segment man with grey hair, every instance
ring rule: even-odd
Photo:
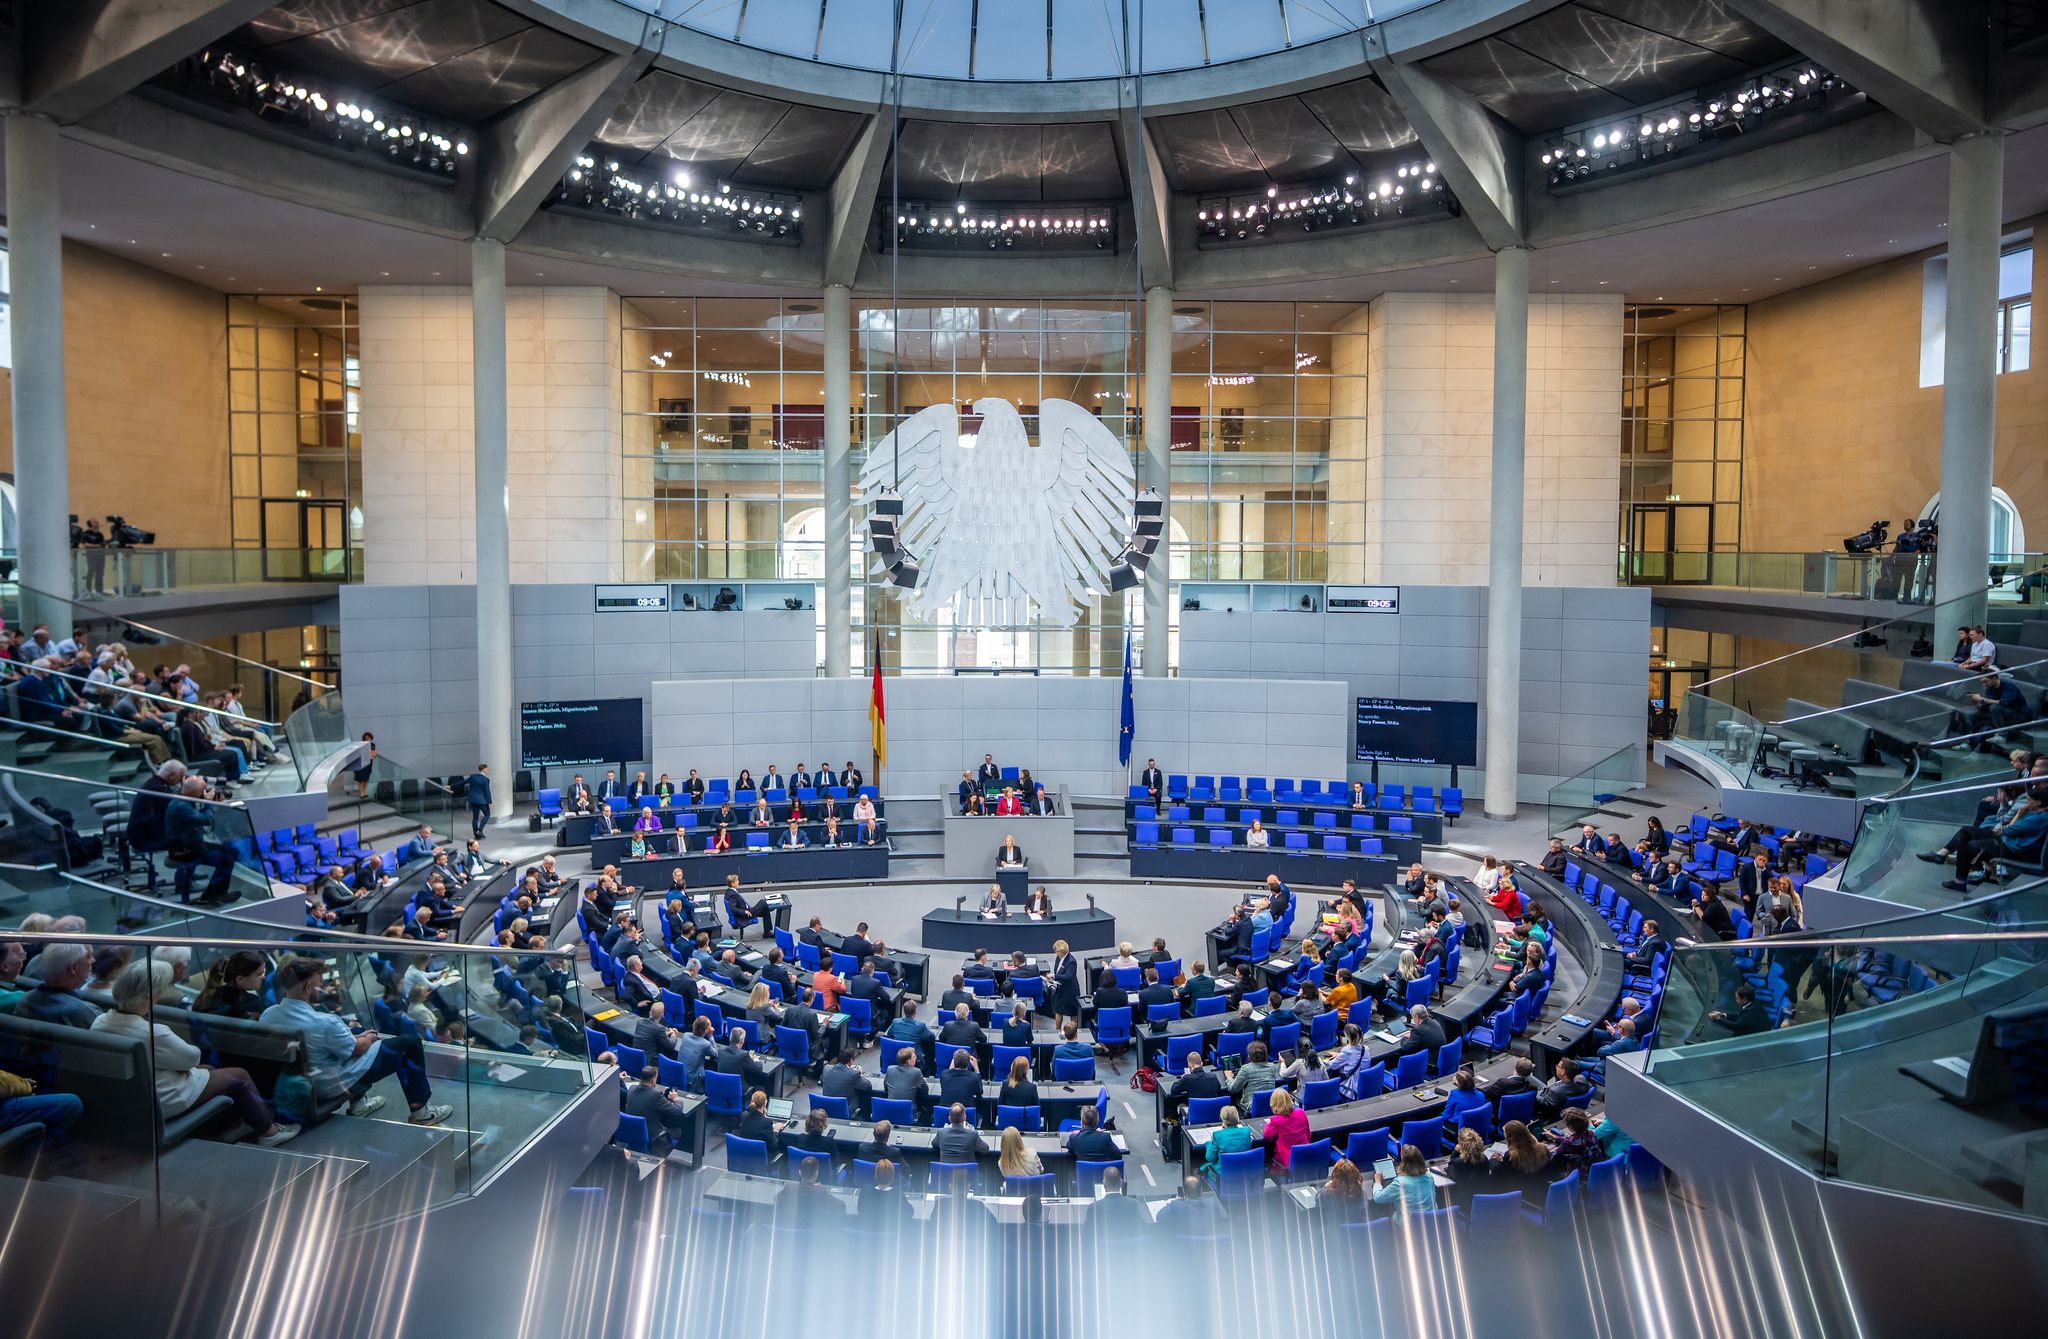
[[[38,986],[26,994],[16,1006],[15,1016],[48,1023],[89,1029],[100,1011],[76,994],[90,976],[92,953],[86,945],[64,942],[47,946],[36,959],[36,970],[40,978]]]
[[[187,773],[186,763],[174,758],[159,765],[140,787],[131,807],[127,831],[130,847],[148,859],[166,847],[165,817],[172,797],[178,795]]]

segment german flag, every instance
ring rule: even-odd
[[[874,784],[880,785],[880,774],[886,762],[886,734],[884,694],[879,635],[871,639],[870,656],[872,686],[869,707],[873,761],[876,774]]]

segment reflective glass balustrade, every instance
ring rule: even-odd
[[[2048,926],[2037,882],[1956,912],[1933,913],[1835,934],[1680,947],[1674,952],[1648,1077],[1814,1174],[1895,1192],[2037,1217],[2046,1215],[2037,1156],[2048,1044]],[[1964,928],[1987,920],[2007,926],[2002,932]]]
[[[322,942],[161,934],[115,938],[0,930],[0,960],[10,965],[0,1007],[0,1069],[33,1083],[41,1101],[0,1137],[10,1174],[61,1175],[132,1202],[148,1223],[196,1231],[256,1211],[305,1202],[355,1228],[472,1194],[593,1082],[572,958],[567,952],[498,957],[483,949],[349,938]],[[279,1161],[272,1121],[299,1128],[278,1150],[302,1156]]]

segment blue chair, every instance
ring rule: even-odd
[[[1424,1081],[1429,1055],[1427,1051],[1417,1051],[1401,1057],[1397,1063],[1392,1084],[1393,1089],[1402,1090],[1418,1086]]]
[[[1341,1078],[1306,1082],[1302,1085],[1301,1104],[1304,1110],[1313,1110],[1338,1104],[1341,1100]]]
[[[688,1067],[680,1061],[666,1056],[658,1056],[656,1061],[657,1079],[664,1087],[673,1088],[680,1092],[690,1090]]]
[[[1144,821],[1136,823],[1133,840],[1136,845],[1143,846],[1157,846],[1159,839],[1159,825],[1155,822]]]
[[[1458,1119],[1460,1130],[1469,1128],[1478,1133],[1483,1140],[1492,1141],[1495,1135],[1494,1113],[1489,1106],[1478,1106],[1461,1112]]]
[[[767,1145],[763,1141],[747,1139],[728,1133],[725,1137],[728,1170],[736,1173],[766,1177],[771,1175]]]
[[[768,849],[770,845],[769,833],[757,831],[746,833],[745,846],[749,849]]]
[[[1256,1040],[1256,1034],[1249,1031],[1231,1033],[1227,1032],[1219,1035],[1216,1040],[1215,1054],[1219,1062],[1226,1056],[1235,1055],[1242,1056],[1246,1054],[1252,1041]]]
[[[620,1113],[613,1142],[629,1150],[645,1154],[649,1152],[649,1132],[645,1118],[628,1114]]]
[[[804,1029],[776,1026],[773,1031],[776,1053],[788,1067],[800,1071],[807,1070],[812,1062],[810,1051],[810,1033]]]
[[[1274,1089],[1263,1089],[1251,1094],[1249,1108],[1244,1114],[1250,1119],[1263,1119],[1271,1116],[1271,1097]]]
[[[1545,1196],[1543,1223],[1546,1228],[1568,1227],[1581,1201],[1578,1172],[1575,1171],[1566,1177],[1550,1184]]]
[[[966,1046],[935,1042],[934,1069],[941,1074],[951,1067],[953,1055],[963,1050],[971,1053],[973,1049],[971,1045]]]
[[[1480,1194],[1472,1196],[1467,1208],[1467,1227],[1474,1242],[1484,1239],[1492,1243],[1518,1234],[1526,1224],[1523,1196],[1517,1191],[1497,1194]]]
[[[1297,1145],[1290,1152],[1286,1178],[1291,1182],[1303,1182],[1320,1181],[1327,1178],[1333,1159],[1332,1141],[1328,1138]]]
[[[1434,1159],[1442,1154],[1442,1124],[1439,1118],[1404,1121],[1401,1126],[1400,1143],[1405,1146],[1413,1145],[1427,1158]]]
[[[1219,1198],[1230,1200],[1249,1200],[1258,1196],[1264,1190],[1265,1149],[1258,1147],[1223,1154],[1219,1160],[1217,1191]]]
[[[849,1172],[844,1179],[857,1188],[867,1188],[873,1186],[877,1163],[855,1159],[849,1163]]]
[[[1320,811],[1312,814],[1312,827],[1319,829],[1334,829],[1336,825],[1336,816],[1333,812],[1325,811]]]
[[[1289,809],[1284,809],[1277,812],[1274,826],[1285,828],[1299,826],[1299,812]]]
[[[1211,828],[1208,832],[1208,843],[1213,847],[1231,847],[1234,843],[1234,835],[1230,829],[1224,828]]]
[[[1174,827],[1171,833],[1171,843],[1176,846],[1193,846],[1195,833],[1192,828],[1186,827]]]
[[[612,1048],[622,1074],[636,1078],[647,1065],[646,1054],[637,1048],[622,1044],[615,1044]]]
[[[998,1129],[1012,1126],[1025,1133],[1035,1133],[1043,1130],[1042,1107],[1035,1105],[1025,1107],[1005,1105],[997,1105],[995,1124]]]
[[[1134,967],[1130,968],[1112,968],[1113,973],[1120,987],[1129,992],[1138,991],[1142,985],[1142,968]]]
[[[1291,850],[1306,850],[1308,846],[1307,834],[1299,832],[1288,832],[1284,838],[1284,848]]]
[[[536,796],[538,813],[551,827],[562,812],[560,788],[546,788],[538,791]]]
[[[1455,1074],[1461,1065],[1463,1041],[1461,1037],[1437,1049],[1435,1059],[1435,1072],[1438,1076],[1445,1077]]]
[[[818,1093],[809,1094],[808,1110],[825,1110],[832,1118],[840,1120],[850,1120],[852,1117],[849,1098],[833,1097]]]
[[[915,1125],[915,1103],[906,1099],[890,1099],[877,1097],[870,1100],[870,1119],[874,1121],[888,1120],[895,1125],[906,1127]]]
[[[1309,1046],[1319,1052],[1328,1050],[1335,1046],[1338,1039],[1340,1017],[1334,1010],[1326,1010],[1309,1021]]]
[[[1628,1153],[1624,1152],[1595,1163],[1585,1170],[1585,1204],[1589,1211],[1610,1208],[1618,1201],[1622,1183],[1627,1174]]]
[[[840,996],[839,1009],[848,1015],[847,1027],[849,1038],[859,1044],[864,1044],[875,1032],[871,1000],[849,996]]]
[[[1096,1077],[1094,1057],[1089,1058],[1061,1059],[1055,1058],[1052,1063],[1052,1076],[1055,1081],[1064,1082],[1082,1082],[1093,1081]]]
[[[1324,851],[1334,853],[1345,853],[1348,849],[1347,840],[1342,834],[1336,835],[1323,835],[1321,844]]]
[[[948,1162],[934,1162],[930,1169],[930,1187],[933,1193],[944,1195],[972,1191],[975,1187],[979,1171],[978,1164],[973,1162],[952,1163]]]
[[[708,1111],[713,1115],[737,1121],[742,1113],[744,1097],[744,1076],[725,1074],[707,1069],[702,1076]],[[762,1151],[765,1160],[765,1146]]]
[[[1008,1196],[1042,1197],[1054,1192],[1055,1175],[1051,1173],[1041,1173],[1035,1175],[1005,1176],[1003,1180],[1003,1193]]]
[[[1382,1095],[1387,1089],[1387,1072],[1384,1063],[1369,1066],[1359,1072],[1356,1085],[1358,1099],[1362,1100]]]
[[[709,1001],[700,1000],[697,1007],[698,1016],[708,1019],[712,1024],[714,1038],[722,1042],[727,1034],[724,1014],[721,1007]]]
[[[1362,1171],[1369,1172],[1377,1161],[1398,1157],[1398,1151],[1388,1130],[1380,1129],[1352,1132],[1347,1139],[1344,1156]]]
[[[1013,991],[1016,996],[1029,1001],[1034,1011],[1042,1012],[1047,990],[1046,980],[1043,976],[1011,977]]]
[[[1204,1039],[1200,1036],[1168,1038],[1167,1046],[1162,1063],[1163,1071],[1171,1075],[1178,1076],[1185,1072],[1187,1057],[1201,1051]],[[1101,1020],[1098,1014],[1096,1035],[1101,1036]]]
[[[1445,818],[1454,824],[1456,817],[1463,814],[1463,795],[1461,787],[1446,787],[1441,793],[1441,811]]]
[[[1412,834],[1414,829],[1413,820],[1407,816],[1397,815],[1389,818],[1388,827],[1390,832],[1400,834]]]
[[[610,1043],[605,1034],[595,1029],[585,1026],[584,1032],[587,1054],[589,1058],[594,1059],[604,1051],[611,1049]]]
[[[1422,977],[1407,983],[1405,992],[1404,1003],[1409,1008],[1428,1003],[1436,992],[1437,980],[1433,973],[1425,973]]]
[[[804,1161],[810,1160],[818,1162],[821,1183],[828,1184],[832,1181],[832,1155],[829,1151],[807,1150],[792,1147],[785,1150],[785,1174],[789,1180],[797,1180]]]
[[[1496,1115],[1499,1122],[1503,1127],[1512,1120],[1527,1123],[1533,1120],[1536,1094],[1532,1092],[1503,1095],[1497,1103]]]
[[[1268,1037],[1269,1052],[1276,1056],[1281,1052],[1294,1049],[1298,1046],[1302,1025],[1297,1021],[1272,1025],[1269,1030]]]
[[[1186,1110],[1186,1122],[1192,1125],[1203,1125],[1214,1124],[1220,1121],[1222,1109],[1231,1101],[1227,1095],[1210,1098],[1190,1098]]]
[[[1006,1046],[998,1044],[991,1046],[991,1059],[990,1074],[999,1077],[1006,1076],[1017,1058],[1023,1058],[1030,1062],[1032,1055],[1032,1048],[1028,1046]]]
[[[1111,1161],[1099,1161],[1077,1160],[1075,1164],[1077,1193],[1083,1196],[1092,1195],[1106,1171],[1113,1168],[1122,1173],[1124,1163],[1119,1159]]]
[[[1132,1016],[1130,1007],[1116,1009],[1104,1009],[1097,1012],[1094,1025],[1096,1039],[1106,1045],[1128,1045],[1132,1038]]]
[[[1228,1010],[1229,1004],[1227,996],[1219,994],[1199,998],[1195,1001],[1192,1016],[1197,1018],[1225,1014]]]
[[[1178,1001],[1158,1002],[1147,1005],[1147,1023],[1157,1024],[1179,1020],[1182,1016],[1182,1008]],[[1100,1033],[1098,1028],[1098,1039],[1100,1039]]]
[[[815,972],[821,967],[823,961],[821,951],[817,946],[805,941],[799,941],[797,945],[797,960],[804,971]]]

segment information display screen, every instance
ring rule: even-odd
[[[1477,766],[1477,703],[1464,701],[1418,700],[1358,697],[1355,760],[1423,765]]]
[[[520,706],[522,767],[529,768],[584,766],[632,761],[642,756],[644,701],[638,697],[625,699],[525,702]]]
[[[595,607],[596,612],[666,612],[670,609],[669,588],[666,584],[601,584],[594,587]]]

